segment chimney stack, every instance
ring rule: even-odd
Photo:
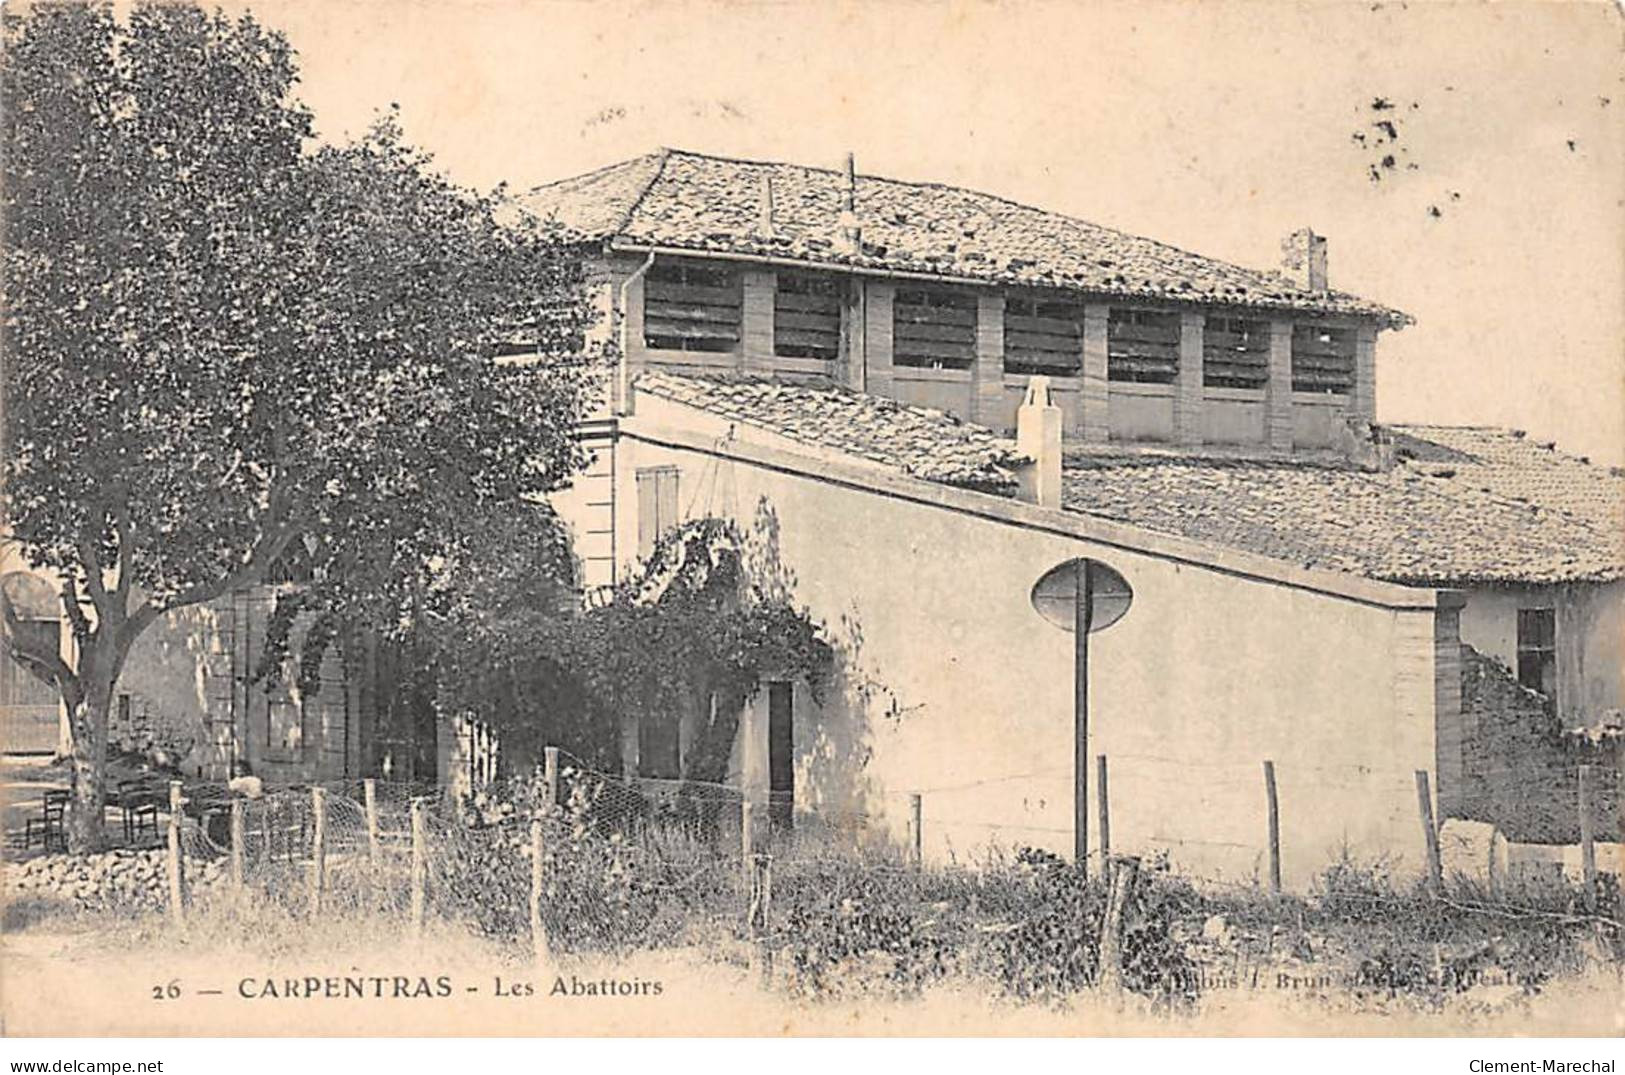
[[[1306,227],[1294,232],[1282,241],[1282,265],[1289,279],[1300,289],[1323,292],[1328,289],[1327,250],[1327,240]]]
[[[1045,507],[1059,508],[1061,504],[1062,466],[1062,413],[1051,398],[1050,379],[1042,374],[1029,377],[1025,399],[1017,411],[1016,436],[1018,451],[1033,461],[1018,472],[1020,499]]]
[[[856,213],[856,188],[855,155],[849,151],[846,157],[846,177],[843,207],[840,216],[841,239],[848,250],[854,254],[862,252],[861,229],[858,224]]]
[[[774,214],[774,197],[771,173],[765,170],[760,174],[759,193],[759,213],[758,230],[761,236],[771,238],[775,235]]]

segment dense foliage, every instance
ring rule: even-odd
[[[0,93],[6,315],[3,323],[6,508],[11,537],[32,564],[55,575],[79,657],[72,663],[32,639],[4,600],[11,651],[61,690],[72,715],[76,794],[71,836],[81,845],[95,841],[109,700],[133,641],[159,616],[262,578],[274,564],[312,583],[309,605],[393,629],[410,622],[458,562],[516,562],[535,581],[566,577],[563,543],[540,499],[580,462],[572,431],[587,394],[579,356],[589,314],[577,257],[497,220],[495,200],[454,186],[405,143],[392,114],[347,147],[311,145],[311,114],[293,99],[296,59],[286,40],[256,23],[184,5],[137,6],[121,19],[108,5],[44,4],[5,14]],[[525,364],[493,360],[517,338],[542,357]]]
[[[448,710],[474,713],[498,727],[505,751],[532,757],[544,745],[561,746],[590,764],[610,770],[618,766],[620,726],[626,721],[665,726],[693,714],[699,733],[683,760],[685,778],[721,782],[743,702],[767,679],[804,680],[816,694],[823,689],[833,655],[820,627],[769,579],[746,569],[748,534],[731,521],[709,517],[693,520],[663,535],[645,562],[594,607],[564,616],[557,601],[491,602],[477,587],[465,591],[431,626],[438,643],[438,669],[442,703]]]

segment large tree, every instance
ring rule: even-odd
[[[589,313],[577,258],[538,235],[507,230],[496,217],[497,196],[477,196],[434,174],[427,157],[404,146],[392,114],[347,147],[315,147],[310,114],[294,100],[295,56],[285,39],[253,21],[170,4],[138,7],[122,19],[105,5],[43,5],[6,17],[0,101],[3,116],[4,492],[9,540],[59,583],[74,659],[36,643],[2,595],[10,652],[59,687],[70,714],[75,794],[68,835],[74,847],[94,847],[101,833],[109,703],[132,644],[158,617],[253,583],[280,557],[299,555],[327,608],[388,624],[493,531],[545,572],[565,559],[541,499],[580,462],[572,431],[590,383],[575,360]],[[529,338],[541,361],[495,361],[516,335]],[[511,524],[522,513],[535,542]]]

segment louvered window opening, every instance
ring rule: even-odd
[[[1161,384],[1173,384],[1178,374],[1180,339],[1180,317],[1175,313],[1113,308],[1110,312],[1108,323],[1108,377],[1109,381]]]
[[[836,359],[840,351],[841,307],[845,294],[844,281],[837,277],[811,275],[779,274],[775,295],[774,330],[774,351],[776,356],[814,359],[828,361]]]
[[[974,295],[961,292],[912,289],[897,291],[894,300],[894,365],[914,368],[968,370],[974,362],[976,351],[977,303]]]
[[[1260,389],[1267,385],[1269,370],[1270,332],[1268,322],[1225,317],[1208,317],[1205,322],[1203,341],[1203,383],[1205,387]]]
[[[1029,298],[1012,297],[1006,300],[1004,319],[1004,371],[1012,374],[1075,377],[1081,375],[1084,310],[1078,303],[1047,302]]]
[[[1355,338],[1353,330],[1323,326],[1298,324],[1294,326],[1292,342],[1292,389],[1296,392],[1347,394],[1352,391],[1355,380]]]
[[[739,274],[733,270],[673,263],[654,265],[645,276],[644,340],[647,347],[655,349],[726,353],[737,349],[741,336],[742,287]]]

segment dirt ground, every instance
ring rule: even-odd
[[[142,950],[108,949],[102,931],[58,932],[42,926],[0,937],[0,1015],[5,1035],[607,1035],[1116,1035],[1617,1036],[1625,1032],[1625,986],[1616,967],[1556,982],[1530,998],[1509,987],[1475,989],[1428,1011],[1403,998],[1357,998],[1336,987],[1268,981],[1208,990],[1190,1011],[1156,1011],[1133,996],[1121,1001],[1086,995],[1059,1007],[997,1001],[971,986],[938,987],[912,999],[863,998],[814,1002],[763,990],[745,966],[720,964],[689,950],[649,953],[614,962],[561,960],[546,970],[513,959],[469,936],[432,932],[417,941],[396,938],[310,946],[306,954],[275,957],[176,934]],[[348,977],[365,995],[344,997]],[[311,991],[338,990],[338,996],[289,996]]]

